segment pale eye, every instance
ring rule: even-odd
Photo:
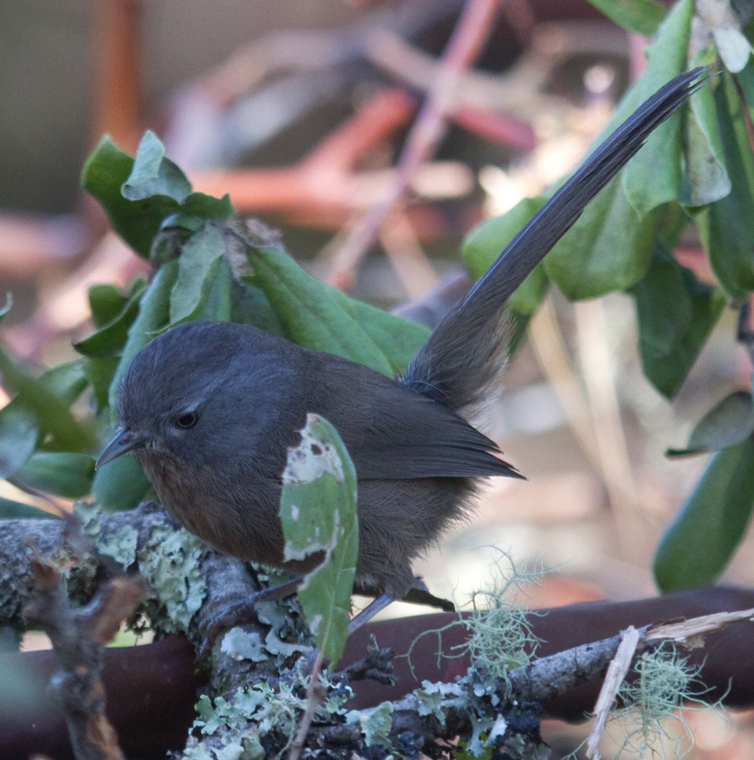
[[[188,429],[193,427],[198,422],[198,414],[195,410],[181,415],[174,420],[175,426],[181,429]]]

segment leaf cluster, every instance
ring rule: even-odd
[[[597,145],[646,98],[670,78],[692,66],[710,65],[715,73],[691,98],[689,103],[654,132],[640,152],[601,193],[510,300],[517,337],[553,285],[572,301],[623,291],[633,299],[638,322],[639,348],[645,376],[665,398],[674,398],[713,331],[727,301],[736,307],[748,302],[754,288],[754,158],[746,128],[754,113],[754,66],[750,55],[753,26],[745,11],[720,0],[702,4],[679,0],[669,10],[653,0],[590,0],[600,10],[630,31],[654,37],[646,50],[647,70],[625,95]],[[698,424],[685,451],[670,454],[716,452],[702,478],[661,541],[655,560],[655,576],[660,589],[670,591],[712,583],[721,575],[744,534],[754,505],[754,421],[750,388],[719,401]],[[505,215],[482,223],[466,239],[462,253],[471,271],[479,277],[548,197],[527,198]],[[687,226],[694,225],[719,288],[702,282],[672,254]]]
[[[94,458],[108,426],[116,422],[119,385],[132,359],[147,342],[163,331],[183,321],[209,319],[249,323],[312,348],[359,361],[389,375],[402,371],[429,334],[425,328],[357,301],[307,275],[284,250],[274,234],[262,225],[238,219],[227,196],[219,200],[193,191],[184,173],[164,155],[164,149],[155,134],[147,131],[134,158],[119,149],[108,137],[102,138],[82,170],[82,185],[102,204],[114,229],[138,254],[150,260],[156,270],[148,283],[140,277],[124,291],[111,284],[94,285],[88,293],[95,332],[73,345],[83,358],[45,372],[22,366],[0,347],[0,371],[6,385],[17,394],[0,412],[0,476],[18,485],[76,499],[93,493],[103,509],[126,509],[135,506],[150,491],[148,482],[132,458],[120,458],[94,473]],[[71,408],[80,398],[87,398],[94,414],[74,413]],[[5,516],[23,507],[7,502]],[[10,300],[0,316],[9,310]]]
[[[401,372],[428,336],[427,329],[355,300],[309,276],[284,250],[276,235],[260,224],[239,219],[228,197],[217,199],[194,191],[182,170],[168,158],[157,136],[147,131],[134,158],[104,137],[82,169],[82,185],[101,203],[114,230],[154,268],[150,280],[137,279],[125,290],[103,283],[88,291],[94,332],[74,346],[82,358],[48,370],[24,365],[0,345],[0,375],[15,397],[0,412],[0,476],[22,487],[73,498],[93,494],[104,509],[130,509],[149,493],[148,482],[133,459],[123,456],[94,473],[93,465],[105,428],[116,420],[120,382],[137,352],[160,332],[187,320],[213,319],[247,323],[315,349],[363,363],[389,376]],[[719,0],[706,4],[720,13],[702,16],[692,0],[679,0],[668,10],[652,0],[593,0],[596,5],[627,28],[655,36],[647,51],[647,70],[623,98],[606,133],[670,78],[693,65],[711,65],[719,72],[691,98],[689,107],[674,115],[649,138],[645,147],[606,188],[511,299],[510,307],[520,332],[553,284],[573,301],[617,291],[628,293],[635,301],[644,373],[662,395],[674,397],[709,337],[727,301],[743,304],[754,290],[754,161],[746,130],[754,102],[754,68],[751,63],[752,24]],[[664,590],[709,583],[721,573],[744,533],[754,502],[754,409],[748,388],[720,401],[697,426],[686,452],[718,452],[658,550],[655,575]],[[479,276],[546,198],[527,199],[505,216],[485,222],[468,236],[462,252],[471,272]],[[702,283],[671,254],[687,223],[695,225],[720,288]],[[346,587],[356,520],[337,510],[323,518],[337,521],[338,540],[349,546],[331,583]],[[24,514],[24,505],[1,500],[0,515]],[[343,604],[330,599],[326,620],[344,617]],[[342,480],[346,502],[355,503],[350,475]],[[347,452],[338,456],[348,471]],[[11,306],[0,309],[0,322]]]

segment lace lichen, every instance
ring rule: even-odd
[[[471,723],[471,735],[465,738],[465,751],[468,757],[483,757],[493,750],[506,751],[511,758],[537,758],[546,756],[546,748],[539,735],[540,706],[534,703],[519,704],[500,693],[500,679],[505,680],[510,670],[530,663],[539,642],[531,628],[529,617],[533,613],[509,598],[515,592],[523,592],[526,585],[537,582],[545,572],[538,567],[529,573],[521,570],[507,553],[501,551],[499,560],[494,563],[494,575],[488,587],[475,592],[472,598],[474,609],[447,626],[421,635],[434,634],[439,638],[438,665],[440,657],[468,657],[471,664],[466,675],[456,679],[455,684],[431,684],[425,681],[412,695],[414,708],[420,716],[431,714],[444,726],[448,710],[465,712]],[[465,642],[451,649],[450,653],[443,651],[442,637],[447,630],[459,624],[469,630]],[[410,661],[412,651],[421,637],[412,643],[407,655]],[[501,565],[507,561],[507,569]]]
[[[413,675],[411,659],[414,648],[425,635],[436,635],[438,639],[437,659],[439,668],[441,658],[460,658],[468,656],[473,666],[492,679],[503,677],[512,669],[529,663],[534,655],[539,642],[533,632],[528,617],[539,614],[530,610],[514,601],[505,599],[514,592],[525,593],[525,586],[536,583],[548,572],[537,566],[530,572],[522,571],[507,552],[499,550],[501,556],[494,564],[495,571],[488,587],[475,591],[471,599],[474,609],[466,612],[456,620],[441,628],[422,632],[411,644],[406,655]],[[443,633],[457,626],[465,626],[470,633],[463,644],[451,648],[450,652],[444,650],[442,643]],[[509,564],[508,570],[500,566],[503,560]],[[485,606],[478,605],[483,599]]]
[[[539,642],[533,632],[528,618],[534,613],[516,602],[506,599],[515,591],[524,593],[524,586],[538,582],[546,571],[537,566],[530,572],[522,571],[507,553],[502,552],[499,560],[494,563],[496,574],[492,579],[490,588],[476,591],[472,598],[475,609],[466,616],[463,622],[469,631],[469,636],[462,649],[464,654],[468,653],[474,667],[479,667],[490,679],[505,678],[510,670],[528,664],[534,655]],[[505,559],[511,568],[506,571],[499,565]],[[480,600],[485,600],[485,606],[478,610],[477,605]]]
[[[694,666],[671,644],[666,644],[659,648],[645,652],[637,660],[633,669],[637,677],[624,681],[618,692],[618,698],[623,706],[616,709],[612,714],[609,726],[620,726],[625,735],[615,756],[627,753],[639,758],[651,756],[665,757],[664,749],[669,746],[677,757],[682,757],[693,748],[693,734],[684,716],[684,712],[705,709],[718,710],[721,706],[721,699],[710,704],[702,699],[709,689],[700,687],[698,677],[702,666]],[[681,737],[669,730],[670,721],[675,721],[682,728]]]

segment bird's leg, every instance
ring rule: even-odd
[[[411,587],[401,601],[438,607],[444,611],[455,611],[455,606],[450,602],[431,595],[421,577],[414,577]],[[379,594],[362,610],[349,621],[348,630],[348,637],[370,620],[379,612],[398,599],[389,593],[384,592]],[[299,660],[295,667],[296,673],[304,676],[309,675],[318,654],[318,650],[314,649]],[[354,589],[354,593],[368,593],[368,589],[363,587]]]
[[[437,597],[430,593],[426,586],[421,578],[415,576],[413,585],[401,601],[413,604],[421,605],[438,608],[444,612],[455,612],[455,606],[451,601]]]
[[[348,632],[349,636],[367,622],[379,612],[395,600],[393,596],[387,593],[383,593],[378,596],[349,621]]]
[[[426,585],[420,577],[415,576],[407,593],[399,600],[410,603],[435,607],[447,612],[454,612],[455,608],[452,602],[436,597],[429,592]],[[350,635],[392,602],[398,599],[394,596],[386,593],[376,594],[373,601],[349,622],[348,634]]]
[[[348,630],[348,637],[352,634],[379,612],[395,600],[393,596],[387,593],[383,593],[378,596],[365,608],[349,621]],[[298,660],[291,671],[298,678],[304,678],[310,676],[315,662],[319,653],[319,649],[316,647]],[[324,660],[325,668],[330,666],[329,660]]]

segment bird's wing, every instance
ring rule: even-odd
[[[494,475],[514,477],[522,477],[513,467],[499,458],[501,452],[495,443],[453,411],[426,397],[408,390],[396,382],[366,370],[354,388],[355,377],[352,372],[341,387],[339,396],[349,395],[349,404],[332,404],[329,409],[319,410],[339,431],[354,463],[359,479],[405,479],[439,477],[481,477]],[[339,418],[343,408],[348,409],[348,421]],[[327,399],[338,398],[329,392]],[[330,378],[337,384],[337,377]]]

